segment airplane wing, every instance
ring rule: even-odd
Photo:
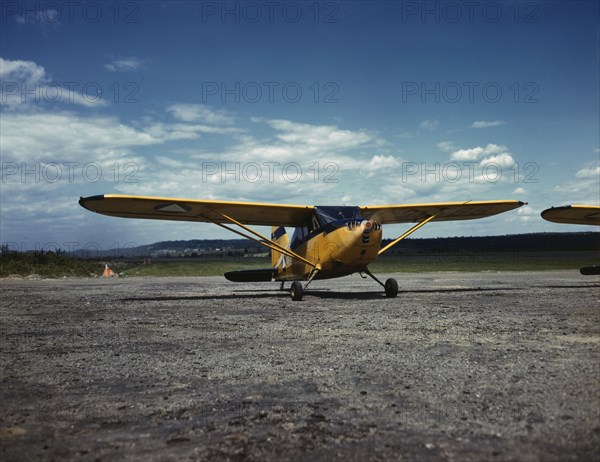
[[[185,199],[111,194],[80,198],[79,204],[88,210],[102,214],[116,217],[226,223],[231,222],[220,214],[226,215],[246,225],[285,226],[295,227],[300,226],[312,215],[315,206],[307,206],[263,203]],[[435,215],[434,221],[460,220],[481,218],[512,210],[525,204],[519,201],[471,201],[422,204],[410,204],[360,207],[361,214],[364,218],[373,220],[383,224],[396,223],[419,222]]]
[[[558,223],[571,224],[600,225],[600,206],[572,205],[568,205],[566,206],[554,207],[544,210],[541,214],[542,218],[548,221]]]
[[[526,203],[514,200],[508,200],[506,201],[475,201],[420,204],[370,206],[360,207],[362,217],[384,224],[391,223],[400,223],[421,222],[435,215],[432,221],[444,221],[474,219],[482,218],[505,212],[520,207]]]
[[[122,195],[98,195],[80,199],[78,204],[91,211],[106,215],[119,217],[187,221],[228,223],[229,221],[219,214],[224,214],[246,225],[285,226],[295,227],[300,225],[311,216],[314,206],[287,205],[264,203],[200,200]]]

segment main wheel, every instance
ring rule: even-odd
[[[293,301],[301,301],[303,297],[303,288],[301,283],[297,281],[294,281],[291,286],[290,294]]]
[[[392,278],[390,278],[385,281],[385,285],[384,285],[386,297],[390,298],[394,298],[397,296],[398,292],[398,284],[396,280]]]

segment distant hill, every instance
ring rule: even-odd
[[[391,249],[392,254],[448,253],[453,252],[461,253],[468,252],[478,253],[544,251],[600,251],[600,233],[594,232],[576,232],[574,233],[538,233],[476,237],[460,237],[413,239],[407,239]],[[383,239],[384,243],[391,242],[391,239]]]
[[[167,258],[171,257],[210,258],[220,258],[236,256],[263,254],[267,252],[266,248],[252,241],[245,239],[209,239],[201,240],[196,239],[192,240],[163,241],[151,244],[115,250],[111,249],[100,251],[79,249],[72,254],[79,258],[101,258],[105,257],[118,258]]]
[[[495,253],[537,251],[600,251],[600,233],[592,232],[577,232],[573,233],[540,233],[476,237],[414,238],[407,238],[385,254],[389,255],[409,255],[463,253]],[[74,252],[74,256],[82,258],[101,258],[105,257],[118,258],[226,258],[262,255],[269,250],[252,241],[244,239],[197,239],[192,240],[164,241],[126,249],[110,250],[100,252],[89,250],[85,251],[81,250]],[[384,239],[383,244],[390,243],[392,239]]]

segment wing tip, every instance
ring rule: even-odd
[[[83,197],[81,196],[78,202],[80,206],[88,210],[93,211],[90,207],[87,206],[87,203],[93,201],[97,201],[102,200],[104,199],[104,195],[95,195],[93,196]]]
[[[596,226],[600,226],[600,206],[571,204],[572,205],[557,206],[553,206],[542,211],[540,214],[544,220],[555,223],[568,224],[574,224]],[[572,216],[566,215],[561,215],[555,216],[555,212],[566,212],[572,210],[576,214]],[[581,212],[578,215],[577,212]]]
[[[552,206],[542,211],[540,214],[543,217],[541,218],[545,218],[545,214],[546,215],[554,211],[561,210],[565,210],[569,209],[573,207],[572,205],[564,205],[562,206]]]

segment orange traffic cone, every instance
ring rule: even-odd
[[[103,277],[115,277],[116,275],[113,270],[109,268],[108,264],[105,264],[105,268],[103,273]]]

